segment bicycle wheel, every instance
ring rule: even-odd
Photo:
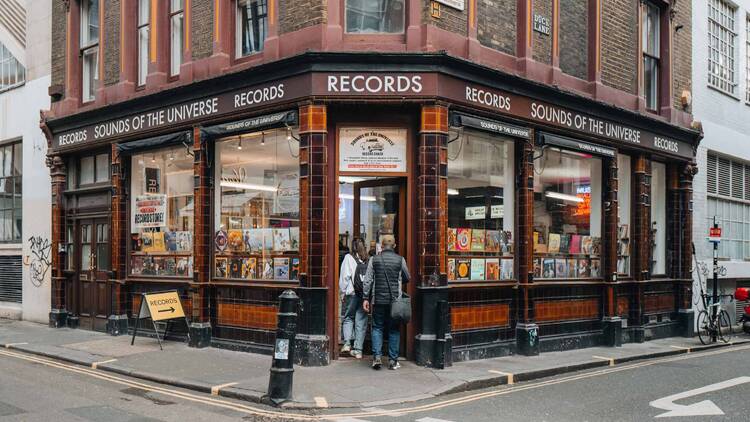
[[[710,336],[709,325],[709,318],[708,314],[705,310],[701,310],[698,314],[697,319],[697,327],[698,335],[700,342],[704,345],[709,344],[711,340]]]
[[[731,340],[733,333],[732,325],[731,324],[731,320],[727,311],[722,310],[719,315],[718,321],[719,336],[723,342],[727,343]]]

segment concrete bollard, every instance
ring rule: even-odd
[[[279,296],[279,307],[276,336],[272,365],[270,372],[268,391],[268,398],[273,405],[278,405],[292,398],[294,353],[297,324],[297,313],[299,298],[293,290],[286,290]]]

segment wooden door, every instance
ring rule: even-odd
[[[109,310],[110,298],[108,292],[108,282],[110,263],[109,225],[108,219],[88,219],[79,221],[78,228],[79,255],[78,278],[78,311],[81,328],[102,331],[106,331],[106,327]]]

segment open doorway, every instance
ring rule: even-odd
[[[380,253],[380,238],[384,235],[393,235],[396,242],[396,252],[400,255],[406,257],[409,243],[407,236],[407,177],[364,177],[343,175],[339,177],[338,224],[338,268],[340,269],[346,255],[350,253],[354,239],[362,239],[370,257]],[[338,339],[336,357],[349,358],[347,354],[338,354],[344,341],[342,324],[344,308],[341,293],[337,287],[336,335]],[[366,355],[371,355],[370,334],[371,324],[368,320],[363,351]],[[401,344],[405,345],[405,330],[401,329]],[[406,347],[401,347],[401,354],[405,355]]]

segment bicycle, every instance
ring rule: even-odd
[[[720,295],[719,300],[715,303],[708,303],[712,295],[706,294],[702,294],[704,309],[699,312],[697,317],[698,333],[699,339],[704,346],[710,343],[715,339],[718,339],[725,343],[729,342],[733,334],[731,320],[727,311],[723,309],[720,309],[722,296],[732,298],[732,295]]]

